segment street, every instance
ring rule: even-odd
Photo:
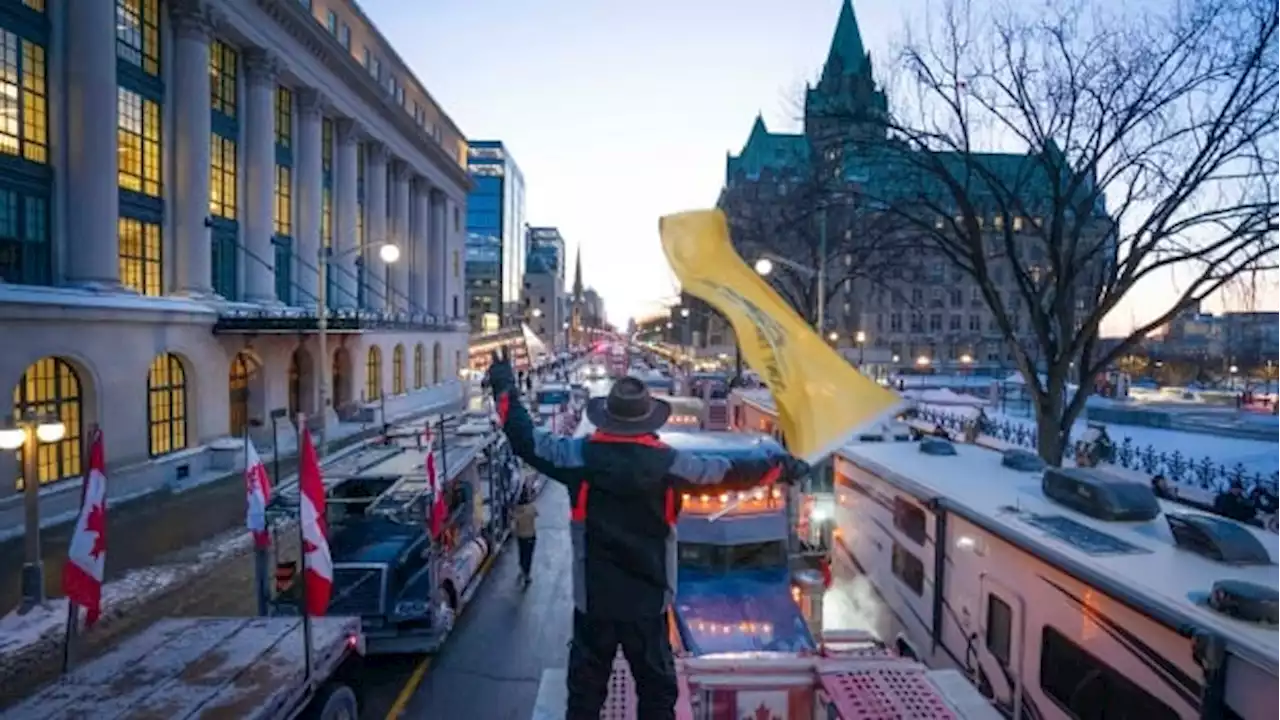
[[[518,565],[514,541],[505,547],[472,603],[463,610],[452,635],[440,653],[429,657],[379,657],[370,659],[362,679],[362,719],[371,720],[386,718],[483,718],[487,720],[528,720],[544,669],[564,667],[567,662],[572,610],[567,495],[562,487],[550,482],[539,499],[538,544],[535,553],[532,585],[523,591],[517,583]]]

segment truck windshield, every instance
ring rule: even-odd
[[[735,570],[772,568],[786,565],[787,557],[784,540],[726,546],[701,543],[679,543],[679,566],[682,568],[716,572],[725,572]]]
[[[537,405],[560,405],[569,402],[570,396],[569,391],[557,389],[551,390],[539,391],[536,396]]]

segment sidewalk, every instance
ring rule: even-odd
[[[149,567],[164,555],[199,544],[245,522],[245,497],[242,466],[229,471],[212,471],[190,478],[179,485],[162,485],[149,492],[123,497],[109,497],[108,534],[110,545],[106,574],[108,582],[122,577],[133,570]],[[41,544],[47,593],[51,598],[61,596],[61,573],[74,517],[73,513],[65,517],[57,516],[43,518]],[[20,573],[25,558],[21,530],[0,542],[0,618],[20,604]],[[388,421],[401,421],[432,413],[462,409],[464,388],[455,382],[436,393],[424,393],[415,406],[407,403],[389,411]],[[331,430],[326,465],[339,460],[381,432],[381,424],[341,423]],[[282,444],[279,471],[286,478],[297,467],[293,440]],[[270,475],[275,455],[270,448],[258,448]]]

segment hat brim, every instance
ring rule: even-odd
[[[671,407],[666,401],[655,398],[651,401],[649,414],[640,418],[617,418],[607,411],[607,397],[593,397],[588,400],[586,408],[587,418],[596,429],[611,434],[629,436],[653,433],[666,424],[671,412]]]

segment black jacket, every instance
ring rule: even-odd
[[[503,428],[515,453],[537,470],[567,487],[571,506],[571,536],[573,548],[573,583],[575,607],[583,613],[623,621],[665,613],[674,596],[677,562],[675,524],[683,487],[712,485],[727,490],[757,487],[768,476],[780,476],[790,457],[762,457],[739,460],[680,452],[663,444],[656,435],[629,437],[595,433],[588,437],[560,437],[536,428],[523,404],[508,395],[497,400]]]

